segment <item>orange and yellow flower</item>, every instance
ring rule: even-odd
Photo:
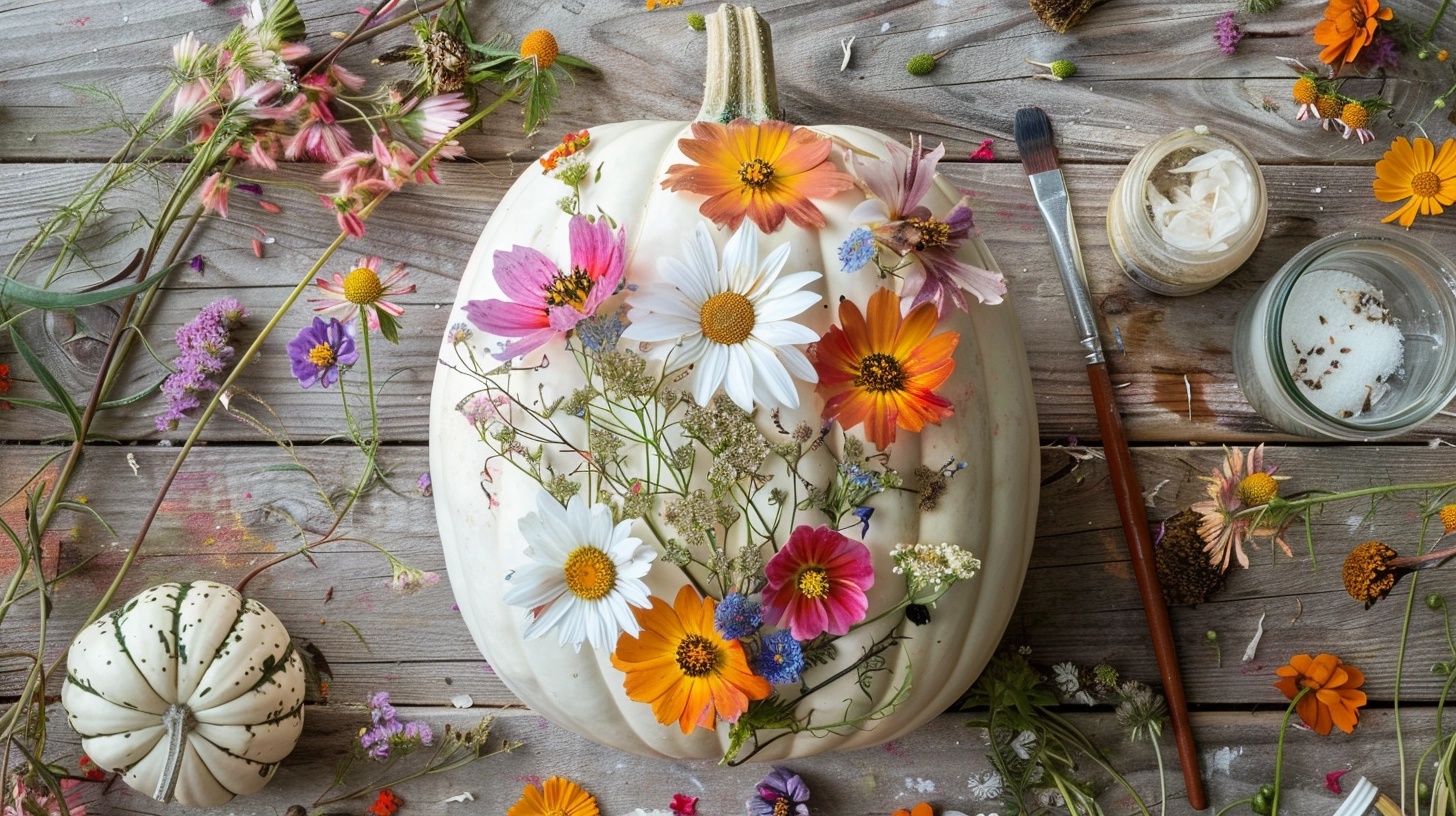
[[[743,647],[737,640],[724,639],[716,630],[713,622],[718,601],[710,597],[700,598],[691,585],[684,585],[671,606],[658,597],[651,598],[652,608],[632,610],[642,630],[638,636],[622,635],[611,658],[612,665],[625,674],[624,686],[629,699],[650,704],[658,722],[667,725],[676,721],[685,735],[696,726],[713,730],[719,719],[734,723],[752,701],[767,698],[773,689],[767,680],[751,673]]]
[[[562,777],[554,776],[545,780],[540,788],[530,784],[524,787],[521,799],[507,810],[506,816],[599,816],[600,810],[594,797],[575,783]]]
[[[894,442],[898,429],[919,433],[927,423],[937,425],[955,411],[950,402],[934,392],[951,374],[956,366],[952,356],[960,338],[957,332],[949,331],[931,336],[938,319],[934,303],[916,305],[902,321],[898,296],[882,287],[870,299],[867,319],[851,300],[840,301],[840,326],[831,326],[827,334],[813,347],[811,357],[819,376],[818,392],[827,399],[822,416],[836,419],[845,430],[865,423],[866,438],[882,450]]]
[[[1289,664],[1275,670],[1281,679],[1273,685],[1292,701],[1303,688],[1311,690],[1296,704],[1296,711],[1304,723],[1321,735],[1328,735],[1333,725],[1348,734],[1352,732],[1358,722],[1358,709],[1367,703],[1366,693],[1357,690],[1364,682],[1363,673],[1355,667],[1342,663],[1338,657],[1328,654],[1321,654],[1313,658],[1306,654],[1292,656]]]
[[[811,199],[824,199],[855,186],[852,177],[835,169],[828,159],[832,142],[810,130],[779,121],[756,123],[741,119],[729,123],[693,122],[692,137],[679,140],[678,145],[684,154],[697,164],[677,164],[670,166],[662,187],[709,196],[700,207],[700,213],[717,224],[736,229],[746,216],[767,234],[780,229],[786,217],[801,228],[820,228],[826,225],[825,217]]]
[[[1391,8],[1382,8],[1379,0],[1329,0],[1323,19],[1314,29],[1314,42],[1325,47],[1319,56],[1322,61],[1338,69],[1346,63],[1353,62],[1364,47],[1372,42],[1380,22],[1391,20],[1394,16]]]
[[[1402,206],[1382,219],[1382,224],[1398,219],[1400,226],[1410,228],[1417,215],[1436,215],[1456,202],[1456,140],[1446,139],[1438,153],[1430,140],[1418,136],[1412,143],[1403,136],[1398,138],[1375,166],[1376,178],[1372,184],[1376,198],[1383,202],[1406,201]]]

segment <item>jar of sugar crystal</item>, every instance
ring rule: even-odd
[[[1235,329],[1233,362],[1240,387],[1257,413],[1284,431],[1303,436],[1353,441],[1382,439],[1408,432],[1441,411],[1456,394],[1456,267],[1442,253],[1401,231],[1373,229],[1338,233],[1316,241],[1297,253],[1261,288],[1239,314]]]
[[[1133,158],[1114,190],[1108,209],[1107,226],[1111,249],[1127,277],[1145,288],[1164,295],[1190,295],[1212,287],[1243,264],[1255,249],[1263,233],[1267,212],[1267,197],[1264,179],[1256,162],[1238,142],[1201,127],[1181,129],[1148,145]]]

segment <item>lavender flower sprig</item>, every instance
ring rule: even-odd
[[[387,759],[396,748],[405,754],[421,746],[430,746],[433,741],[433,734],[429,725],[421,720],[404,723],[398,720],[396,710],[392,705],[387,690],[372,694],[368,703],[371,713],[371,726],[361,730],[359,740],[360,746],[369,757],[382,761]]]
[[[166,409],[155,421],[158,431],[176,430],[179,421],[201,405],[199,394],[218,390],[217,376],[225,370],[235,353],[231,345],[232,333],[249,314],[237,299],[225,298],[214,302],[201,310],[195,318],[178,329],[173,338],[181,353],[173,362],[176,369],[162,384],[161,391],[168,401]]]

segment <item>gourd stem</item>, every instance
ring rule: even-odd
[[[723,123],[742,118],[756,123],[780,118],[769,25],[752,7],[738,7],[724,2],[717,11],[707,17],[707,57],[703,103],[696,120]]]
[[[161,802],[168,803],[172,802],[185,754],[186,736],[197,724],[192,712],[185,704],[174,703],[163,713],[162,722],[167,730],[167,755],[153,798]]]

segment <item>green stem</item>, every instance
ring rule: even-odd
[[[1424,40],[1427,42],[1431,41],[1438,25],[1446,11],[1451,0],[1443,0],[1431,22],[1424,36]]]
[[[1281,791],[1282,765],[1286,733],[1289,722],[1296,709],[1298,703],[1312,690],[1308,687],[1303,687],[1290,702],[1281,723],[1276,752],[1275,769],[1273,786],[1274,794],[1272,798],[1270,816],[1278,816]]]
[[[1164,762],[1159,743],[1160,734],[1150,728],[1150,735],[1158,766],[1160,787],[1160,816],[1166,816],[1167,800],[1167,783]]]
[[[1251,797],[1246,799],[1240,800],[1231,803],[1218,810],[1215,814],[1215,816],[1223,816],[1231,810],[1241,805],[1251,804],[1253,801]]]

